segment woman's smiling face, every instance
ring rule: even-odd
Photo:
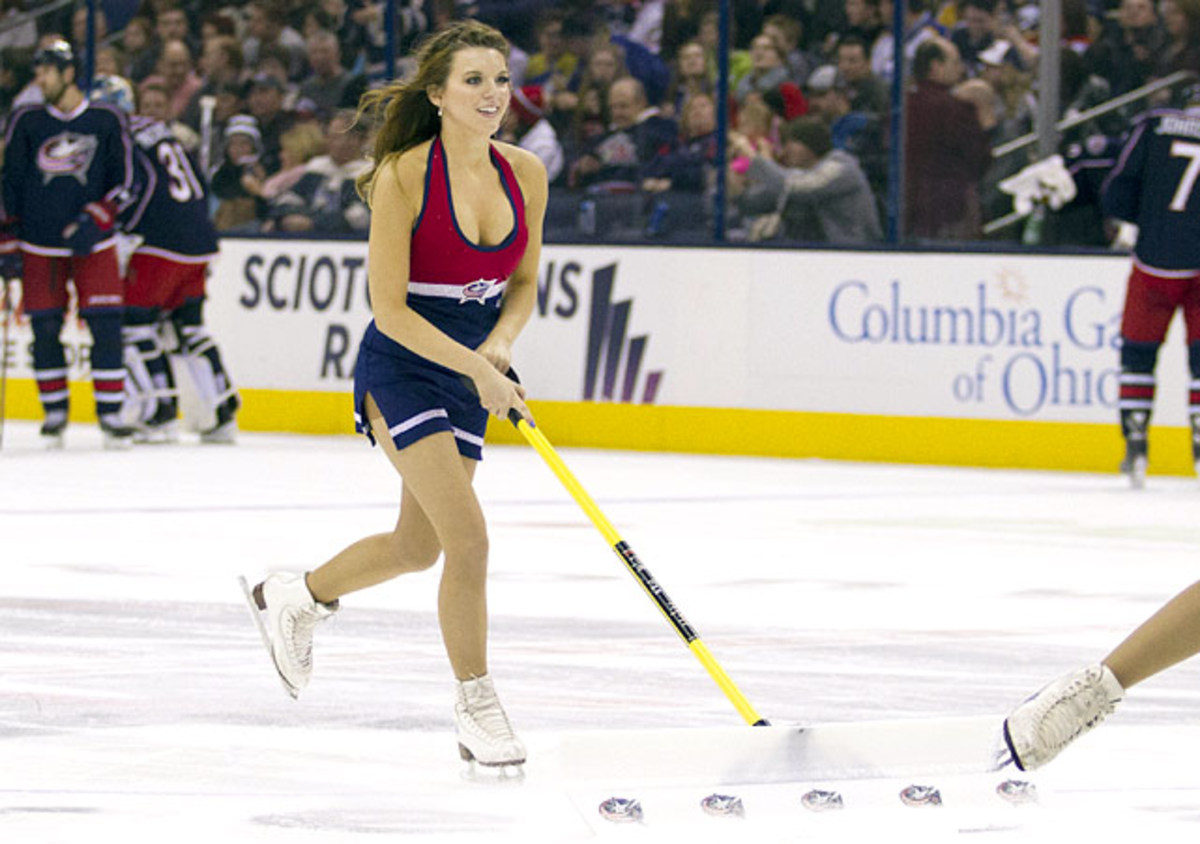
[[[507,61],[504,55],[495,49],[483,47],[469,47],[457,51],[453,57],[450,71],[445,84],[440,90],[431,92],[431,101],[442,110],[443,126],[449,120],[493,134],[498,128],[511,98],[511,86]]]

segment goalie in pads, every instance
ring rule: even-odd
[[[125,420],[136,428],[135,439],[144,443],[173,441],[179,409],[178,395],[161,329],[165,319],[173,325],[179,352],[209,417],[201,423],[201,442],[226,443],[234,441],[240,399],[223,364],[219,350],[203,322],[202,311],[208,265],[217,252],[216,232],[208,213],[208,189],[199,168],[165,123],[167,92],[153,83],[141,86],[139,115],[130,122],[136,161],[138,197],[126,221],[126,229],[141,241],[129,261],[126,281],[125,360],[127,375]]]

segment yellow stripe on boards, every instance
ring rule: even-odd
[[[240,429],[251,431],[270,431],[312,434],[354,434],[352,394],[341,392],[304,392],[249,389],[240,391],[244,403],[237,419]],[[13,419],[41,420],[43,415],[34,380],[30,379],[13,379],[8,385],[6,417]],[[96,419],[92,389],[89,382],[74,380],[68,384],[70,399],[70,418],[72,422],[94,423]]]
[[[1112,425],[1037,421],[962,419],[596,403],[530,401],[538,427],[557,447],[580,447],[630,450],[1079,471],[1115,473],[1124,451],[1114,409]],[[243,430],[318,434],[353,433],[352,396],[347,392],[320,392],[242,389],[244,406],[237,420]],[[1193,472],[1189,429],[1150,425],[1150,474],[1191,476]],[[42,415],[33,380],[13,378],[8,385],[7,418],[38,420]],[[91,388],[87,382],[73,381],[70,385],[72,421],[95,422]],[[506,421],[492,419],[486,437],[489,443],[521,444],[522,436]]]
[[[579,447],[693,453],[1101,472],[1116,472],[1124,450],[1115,412],[1113,425],[1057,422],[963,419],[611,404],[603,403],[529,402],[539,429],[558,447]],[[1189,429],[1150,426],[1151,474],[1191,475],[1193,471]],[[509,424],[490,424],[488,442],[519,443],[521,437]]]

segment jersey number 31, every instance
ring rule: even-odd
[[[191,166],[190,159],[177,141],[158,144],[157,157],[169,176],[168,189],[170,196],[176,201],[181,203],[203,197],[203,189]]]

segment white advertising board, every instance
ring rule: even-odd
[[[899,415],[1076,422],[1112,422],[1118,395],[1120,318],[1129,263],[1126,257],[1063,257],[962,254],[819,253],[803,256],[761,251],[753,261],[751,352],[747,364],[751,402],[784,409]],[[1160,421],[1185,425],[1186,355],[1176,327],[1164,350],[1160,370]]]
[[[1065,257],[973,254],[791,251],[547,246],[543,251],[536,310],[515,350],[515,364],[535,399],[907,416],[1110,423],[1115,419],[1120,315],[1130,260],[1125,256]],[[210,281],[206,315],[236,380],[242,387],[288,391],[341,392],[349,389],[358,340],[369,319],[365,242],[225,240]],[[1186,353],[1177,322],[1161,354],[1156,420],[1163,425],[1186,425]],[[13,377],[30,377],[27,321],[14,331]],[[73,378],[86,375],[86,331],[69,330]]]
[[[213,265],[208,287],[207,319],[227,359],[227,365],[240,385],[253,388],[304,391],[345,391],[350,389],[358,341],[370,319],[365,242],[254,240],[222,240],[220,255]]]
[[[578,247],[552,246],[543,250],[537,307],[516,348],[515,363],[536,399],[628,401],[663,405],[1074,422],[1112,422],[1116,404],[1120,315],[1130,260],[1123,256],[1038,256],[969,254]],[[368,319],[364,244],[226,240],[212,286],[211,315],[244,385],[299,390],[342,390],[348,384],[357,339]],[[1176,325],[1162,355],[1157,419],[1164,424],[1185,425],[1186,354]]]

